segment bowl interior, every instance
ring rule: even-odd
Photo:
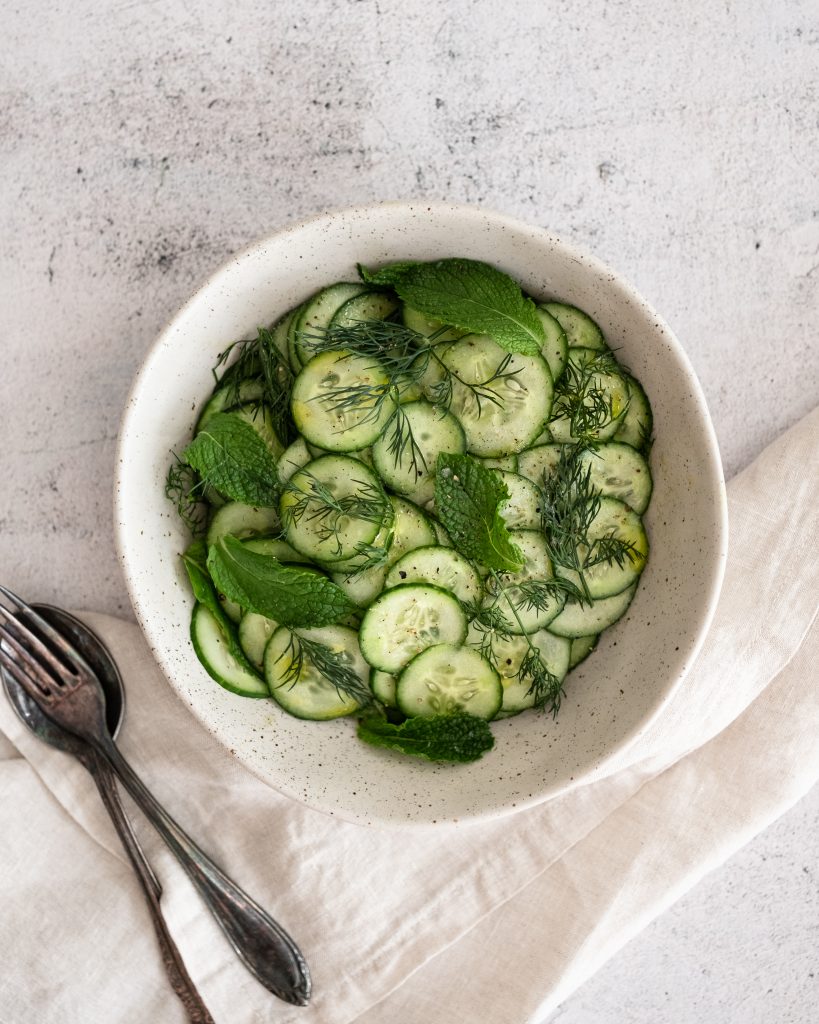
[[[395,203],[328,214],[290,228],[250,248],[219,270],[175,317],[152,348],[129,397],[121,432],[116,491],[116,517],[120,552],[134,609],[153,651],[173,687],[202,723],[252,771],[278,790],[319,809],[361,823],[396,825],[470,820],[515,811],[596,776],[610,758],[639,735],[686,673],[710,621],[722,578],[726,539],[724,489],[716,442],[699,385],[680,346],[661,319],[627,284],[602,264],[540,230],[483,210],[440,204],[411,205]],[[355,277],[355,264],[378,265],[398,259],[431,259],[459,255],[484,260],[505,269],[538,299],[557,298],[578,305],[598,321],[619,357],[643,383],[653,406],[656,441],[651,454],[655,493],[645,519],[652,551],[636,597],[627,616],[605,634],[597,653],[571,674],[558,720],[531,712],[495,723],[496,749],[472,766],[437,766],[375,750],[355,740],[352,721],[309,723],[286,716],[272,702],[235,697],[212,681],[199,664],[187,639],[192,600],[179,556],[189,539],[163,489],[172,450],[181,450],[190,437],[199,407],[213,386],[211,368],[226,343],[250,334],[327,283]]]

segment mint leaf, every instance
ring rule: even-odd
[[[213,615],[224,637],[229,651],[238,662],[250,672],[258,674],[247,658],[239,643],[236,627],[226,614],[218,598],[217,592],[207,568],[207,544],[203,538],[191,544],[181,556],[190,581],[195,600],[204,605]]]
[[[420,265],[417,261],[400,261],[375,271],[371,271],[361,264],[357,264],[357,270],[363,282],[374,286],[385,287],[391,287],[404,276],[406,272]]]
[[[357,733],[359,738],[372,745],[397,750],[403,753],[422,757],[431,761],[465,763],[477,760],[494,745],[494,738],[486,720],[464,713],[449,715],[410,718],[398,726],[376,716],[367,716],[359,721]]]
[[[457,550],[466,557],[497,571],[519,571],[523,566],[523,559],[520,551],[513,543],[507,527],[499,511],[500,503],[509,498],[509,493],[499,473],[485,467],[468,455],[440,453],[438,457],[435,490],[436,512]]]
[[[249,550],[235,537],[227,535],[210,547],[206,564],[216,587],[229,598],[248,610],[261,614],[291,628],[321,626],[337,622],[357,608],[339,587],[316,570],[282,565],[276,558]]]
[[[459,258],[419,264],[397,263],[371,275],[374,282],[390,284],[402,300],[420,313],[443,324],[471,332],[490,336],[504,351],[538,355],[545,341],[545,332],[532,300],[524,297],[518,284],[506,274],[483,262]]]
[[[182,453],[182,458],[222,495],[249,505],[270,507],[276,504],[278,483],[276,469],[276,460],[257,430],[239,415],[234,413],[220,413],[213,416]]]

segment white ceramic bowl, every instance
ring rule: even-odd
[[[727,539],[725,492],[716,440],[699,385],[681,347],[664,322],[622,278],[595,259],[542,230],[482,209],[444,204],[384,203],[323,215],[288,228],[238,254],[214,274],[174,318],[149,352],[129,397],[121,429],[115,501],[119,548],[137,619],[171,685],[205,727],[258,776],[292,798],[350,821],[379,825],[407,825],[474,820],[514,812],[599,776],[610,759],[638,737],[687,673],[709,625],[722,581]],[[645,387],[653,406],[656,442],[650,459],[656,486],[646,518],[652,553],[628,616],[605,634],[597,653],[571,675],[558,719],[531,712],[493,724],[496,747],[480,761],[468,766],[438,766],[371,748],[356,739],[352,720],[312,723],[289,717],[270,701],[237,698],[212,681],[196,659],[187,635],[193,600],[178,556],[189,540],[163,490],[171,450],[180,450],[190,438],[198,408],[212,388],[211,366],[229,341],[248,336],[327,283],[354,278],[356,261],[372,267],[399,259],[430,259],[462,255],[489,262],[508,272],[537,298],[558,298],[583,308],[601,325],[610,344]]]

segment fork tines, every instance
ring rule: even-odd
[[[0,600],[0,662],[13,678],[37,699],[44,700],[57,695],[69,685],[76,673],[72,660],[84,665],[83,660],[66,640],[40,615],[12,592],[0,584],[0,593],[13,608],[13,612]]]

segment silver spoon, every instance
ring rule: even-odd
[[[25,725],[44,742],[77,758],[90,773],[141,885],[161,952],[164,968],[174,991],[181,1001],[191,1024],[215,1024],[186,969],[179,951],[169,932],[160,908],[161,886],[143,852],[122,806],[112,770],[106,761],[89,744],[63,729],[49,718],[14,679],[2,671],[4,686],[12,706]],[[116,736],[123,717],[124,707],[124,689],[117,667],[100,641],[88,628],[66,612],[46,605],[34,605],[35,609],[56,629],[69,638],[97,674],[106,698],[106,721],[112,736]]]
[[[0,594],[17,609],[14,615],[0,602],[0,653],[8,674],[12,674],[49,717],[91,745],[107,762],[174,854],[243,963],[267,989],[289,1003],[302,1006],[308,1003],[311,989],[310,973],[302,954],[288,934],[208,857],[156,800],[117,749],[105,718],[105,694],[95,673],[69,639],[53,629],[38,613],[1,584]],[[96,645],[101,642],[91,634]]]

